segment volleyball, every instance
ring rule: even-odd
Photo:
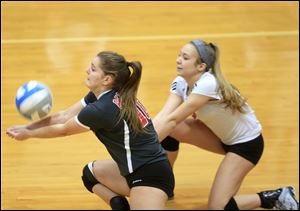
[[[52,107],[52,95],[50,90],[47,86],[42,83],[38,81],[33,80],[26,83],[20,87],[17,91],[15,100],[17,109],[21,115],[27,119],[31,120],[35,120],[40,119],[46,116],[50,111]]]

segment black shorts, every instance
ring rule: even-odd
[[[173,198],[174,192],[173,194],[175,183],[174,176],[171,165],[170,164],[168,160],[162,160],[164,161],[160,161],[153,163],[147,164],[139,168],[132,173],[126,176],[125,177],[130,188],[137,186],[148,186],[157,188],[162,190],[167,194],[169,198]]]
[[[254,139],[244,143],[235,144],[233,145],[226,145],[222,143],[223,147],[226,152],[232,152],[239,155],[249,161],[256,165],[260,159],[262,155],[264,147],[264,142],[262,134],[261,134],[256,138]]]

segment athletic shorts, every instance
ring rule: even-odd
[[[169,198],[173,198],[174,192],[173,194],[175,184],[174,175],[172,169],[172,168],[168,160],[162,160],[164,161],[159,161],[154,163],[146,164],[143,166],[137,169],[132,173],[126,176],[125,177],[130,188],[138,186],[148,186],[157,188],[162,190],[167,194]]]
[[[256,138],[254,139],[244,143],[242,143],[231,145],[226,145],[223,143],[222,142],[223,147],[226,152],[231,152],[239,155],[249,161],[255,165],[257,164],[261,157],[263,152],[264,146],[264,142],[262,134],[261,134]]]

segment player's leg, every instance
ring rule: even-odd
[[[255,209],[261,207],[267,209],[271,209],[275,207],[281,210],[299,210],[299,204],[295,197],[295,192],[294,188],[290,187],[285,187],[274,190],[269,190],[260,192],[256,194],[240,195],[235,196],[244,178],[248,173],[255,165],[249,161],[238,155],[232,152],[228,152],[225,157],[220,166],[217,172],[211,191],[208,205],[209,209],[242,210],[248,210]]]
[[[131,209],[144,210],[142,209],[156,210],[160,210],[164,209],[166,201],[173,196],[174,186],[174,176],[169,161],[165,160],[145,165],[127,177],[126,178],[131,189],[130,194],[130,204]]]
[[[258,162],[262,155],[264,147],[264,143],[262,135],[260,135],[252,140],[244,143],[240,143],[232,145],[223,145],[224,150],[227,152],[217,171],[211,191],[209,199],[209,209],[225,209],[227,210],[250,209],[258,208],[261,204],[260,200],[257,194],[250,195],[242,197],[235,196],[244,178],[248,173]]]
[[[199,120],[192,119],[188,119],[183,122],[177,125],[175,129],[171,132],[170,136],[180,141],[180,142],[187,143],[194,145],[205,150],[220,154],[225,154],[222,144],[220,140],[204,123]]]
[[[104,160],[100,161],[95,161],[90,163],[84,168],[83,173],[83,180],[85,185],[89,191],[94,193],[97,195],[112,207],[113,210],[124,210],[129,209],[129,205],[125,196],[129,195],[130,190],[124,177],[121,175],[117,165],[113,160]]]
[[[165,204],[168,198],[167,194],[163,191],[160,189],[154,187],[144,186],[136,186],[131,189],[130,196],[130,208],[133,210],[146,210],[144,209],[153,210],[162,210],[165,208]]]
[[[172,167],[178,155],[179,146],[179,142],[188,143],[199,147],[200,148],[216,153],[221,154],[226,154],[223,148],[220,140],[204,123],[199,120],[191,119],[187,119],[176,126],[169,136],[161,142],[161,143],[164,148],[168,153],[168,157]]]
[[[260,202],[259,197],[254,195],[254,197],[248,198],[246,202],[237,200],[234,196],[237,193],[244,178],[255,165],[249,161],[242,157],[232,152],[228,152],[225,156],[219,167],[213,183],[209,198],[208,205],[208,209],[214,209],[218,210],[227,209],[235,210],[240,209],[252,209],[256,208],[260,206]]]
[[[267,209],[271,209],[275,208],[281,210],[299,210],[299,204],[297,200],[296,199],[296,195],[295,190],[293,187],[289,186],[288,187],[284,187],[272,190],[268,190],[260,192],[256,194],[243,195],[239,195],[234,197],[236,202],[239,206],[240,207],[244,209],[248,209],[260,207]],[[256,206],[253,205],[254,200],[256,202]]]

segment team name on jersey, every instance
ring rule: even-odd
[[[136,102],[136,106],[138,113],[138,115],[143,126],[144,127],[145,127],[149,124],[150,116],[147,112],[145,108],[137,98]],[[121,109],[121,104],[120,97],[118,93],[116,93],[114,97],[112,102]]]

